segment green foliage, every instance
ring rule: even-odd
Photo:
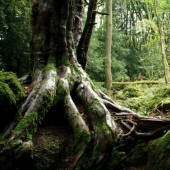
[[[30,15],[31,11],[30,0],[21,0],[23,1],[17,0],[0,0],[0,14],[1,12],[0,19],[0,70],[8,71],[12,71],[16,73],[20,76],[27,72],[28,72],[29,68],[28,66],[29,60],[29,47],[31,31],[30,20]]]
[[[147,115],[148,112],[155,108],[157,104],[158,104],[164,99],[168,92],[168,88],[169,89],[166,85],[160,84],[150,84],[146,82],[145,81],[146,84],[143,82],[140,84],[134,82],[130,82],[132,83],[120,84],[120,87],[117,83],[116,86],[113,84],[113,96],[117,101],[119,103],[122,105],[131,109],[138,113],[145,115]]]
[[[105,24],[102,24],[98,29],[97,27],[92,36],[92,38],[88,54],[89,58],[87,64],[86,72],[90,75],[90,78],[96,81],[104,81],[105,77],[104,72],[104,68],[105,40]],[[115,80],[121,81],[127,78],[127,71],[125,67],[126,65],[124,58],[124,56],[127,56],[129,52],[124,43],[124,37],[122,37],[122,34],[115,30],[113,33],[113,37],[112,52],[112,64],[111,66],[113,78]]]
[[[87,65],[86,70],[90,77],[92,79],[96,81],[104,81],[104,57],[103,59],[104,53],[104,35],[101,26],[101,28],[93,32],[92,39],[90,43],[89,52],[88,50],[88,55],[89,57],[87,61]]]

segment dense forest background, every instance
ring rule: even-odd
[[[123,0],[119,1],[115,0],[113,4],[113,30],[112,59],[112,69],[113,81],[131,81],[140,79],[144,79],[157,80],[164,77],[164,70],[162,62],[160,43],[160,36],[158,28],[158,17],[155,12],[155,8],[154,1],[144,0],[146,1],[127,1]],[[91,47],[89,51],[89,55],[93,57],[88,63],[87,71],[94,80],[99,81],[104,81],[104,76],[103,59],[104,47],[105,39],[104,41],[105,33],[105,16],[100,16],[100,23],[96,26],[91,43]],[[170,14],[169,13],[169,1],[159,1],[159,16],[161,20],[161,26],[163,30],[164,35],[166,55],[169,63],[169,58],[170,48],[169,43],[170,33],[169,26],[170,28],[169,18]]]

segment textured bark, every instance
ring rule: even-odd
[[[154,0],[155,11],[156,13],[158,25],[158,28],[160,40],[160,45],[162,57],[163,64],[164,68],[164,72],[165,82],[168,86],[169,82],[169,67],[166,54],[165,49],[166,49],[165,45],[166,47],[164,33],[162,24],[161,23],[160,15],[159,13],[159,9],[158,5],[159,5],[157,0]]]
[[[106,9],[109,14],[106,19],[106,37],[105,54],[105,85],[106,89],[111,90],[112,84],[112,80],[111,63],[111,55],[112,39],[112,0],[107,0],[106,5]]]
[[[96,89],[81,65],[77,60],[79,53],[75,54],[75,48],[80,46],[76,44],[79,42],[78,38],[82,32],[76,28],[77,23],[80,27],[81,23],[74,22],[76,18],[82,16],[83,1],[76,1],[70,0],[60,1],[50,0],[52,1],[36,0],[33,5],[33,35],[31,43],[31,60],[32,70],[31,74],[20,79],[20,83],[32,90],[27,95],[25,100],[18,106],[18,110],[15,116],[14,121],[3,127],[4,131],[0,136],[0,166],[4,169],[87,169],[115,169],[119,165],[123,166],[122,161],[127,157],[121,156],[123,148],[128,156],[133,151],[131,147],[125,145],[129,138],[135,141],[136,137],[143,138],[153,137],[163,135],[170,125],[170,121],[141,116],[126,108],[119,105],[102,92]],[[54,130],[51,127],[47,134],[41,130],[48,122],[52,122],[58,127]],[[51,137],[52,131],[58,132]],[[131,142],[133,147],[137,143]],[[61,121],[64,122],[61,129]],[[44,142],[45,138],[49,139]]]

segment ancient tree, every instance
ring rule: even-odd
[[[81,0],[34,0],[32,11],[32,23],[33,33],[31,43],[31,53],[30,58],[31,70],[30,74],[19,79],[20,84],[13,73],[1,73],[0,79],[1,85],[1,108],[6,108],[2,110],[1,116],[0,155],[0,164],[3,169],[82,169],[111,169],[122,166],[122,161],[133,151],[132,149],[136,144],[138,139],[149,139],[163,135],[170,125],[169,120],[160,119],[141,116],[128,109],[117,104],[110,98],[102,92],[96,89],[92,82],[84,70],[86,63],[88,46],[89,44],[93,26],[95,23],[96,8],[98,4],[97,0],[92,0],[88,2]],[[82,18],[84,10],[84,2],[88,7],[87,20],[83,31],[82,27]],[[53,131],[52,127],[46,134],[42,129],[43,125],[47,124],[51,122],[58,127]],[[47,138],[49,139],[43,146],[41,142]],[[25,91],[25,95],[21,87],[21,84]],[[62,121],[62,128],[58,126]],[[51,136],[52,132],[56,132]],[[126,143],[130,140],[130,144]],[[55,139],[50,142],[50,139]]]

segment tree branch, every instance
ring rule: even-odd
[[[109,13],[100,12],[95,10],[92,12],[102,15],[109,15]]]
[[[81,38],[77,47],[77,58],[80,65],[81,63],[82,68],[85,69],[87,60],[87,53],[89,46],[91,37],[94,24],[88,24],[91,23],[95,23],[96,13],[92,11],[96,10],[97,6],[97,0],[91,0],[90,2],[89,0],[89,5],[88,10],[87,17],[85,25]]]

